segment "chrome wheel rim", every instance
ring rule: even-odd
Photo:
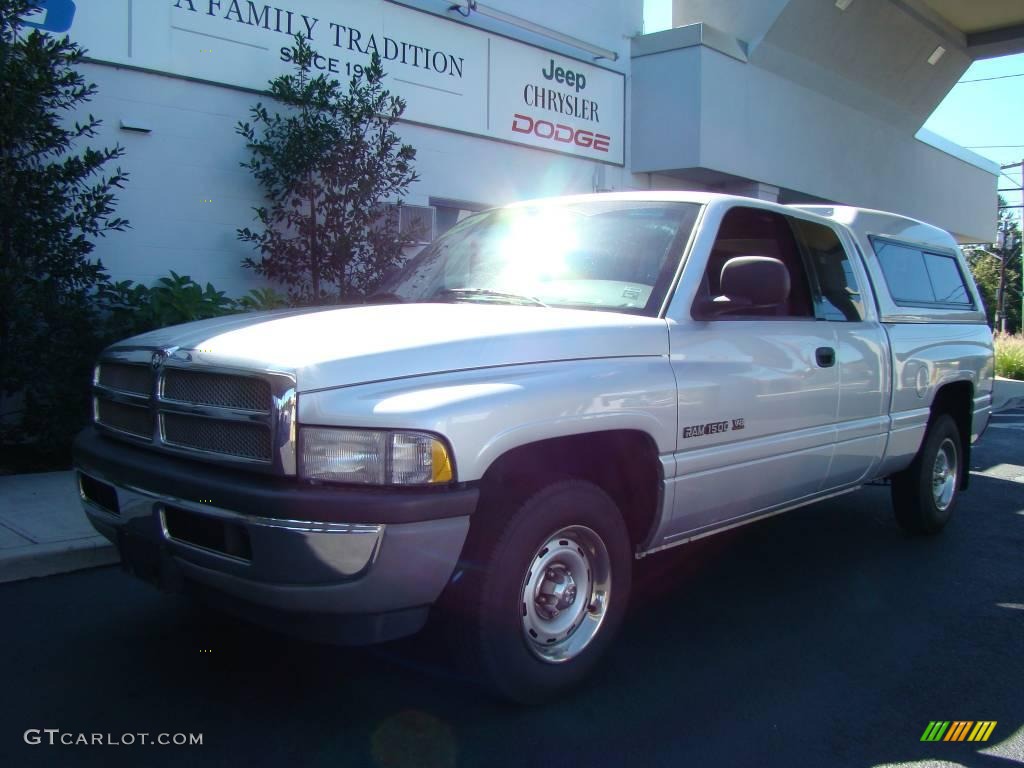
[[[946,438],[941,444],[936,454],[932,472],[932,492],[935,505],[940,511],[944,511],[951,505],[958,480],[958,463],[956,446],[950,438]]]
[[[611,564],[607,548],[598,534],[586,526],[568,526],[548,537],[531,558],[524,578],[520,603],[523,636],[530,651],[540,660],[550,663],[561,663],[571,660],[584,650],[597,634],[606,615],[611,585]]]

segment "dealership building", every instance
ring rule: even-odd
[[[151,282],[173,268],[236,295],[262,283],[239,263],[252,252],[234,233],[254,223],[252,209],[262,201],[257,185],[240,163],[248,157],[244,141],[235,131],[271,78],[291,68],[286,60],[292,33],[306,33],[317,53],[315,66],[343,82],[376,51],[383,59],[388,88],[408,102],[398,133],[417,150],[418,181],[410,189],[403,215],[420,220],[434,237],[469,212],[517,200],[570,193],[653,189],[717,191],[788,203],[839,203],[894,211],[936,224],[968,243],[994,239],[998,166],[921,129],[926,119],[975,59],[1024,51],[1024,3],[1009,0],[674,0],[672,29],[644,35],[643,0],[488,0],[487,4],[448,0],[50,0],[32,22],[54,32],[66,31],[89,51],[84,75],[100,89],[87,110],[103,120],[100,142],[125,146],[121,166],[131,174],[117,211],[132,222],[132,230],[102,239],[96,252],[115,278]]]

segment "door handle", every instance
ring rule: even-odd
[[[816,349],[816,361],[819,367],[827,368],[828,367],[832,367],[835,363],[835,350],[831,347],[820,347]]]

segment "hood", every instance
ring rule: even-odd
[[[194,363],[290,373],[296,377],[298,391],[305,391],[456,370],[574,359],[667,355],[668,337],[665,320],[608,312],[489,304],[455,303],[376,305],[233,315],[159,329],[121,342],[112,348],[176,348],[190,352]]]

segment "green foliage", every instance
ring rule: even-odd
[[[161,277],[153,288],[128,281],[105,284],[98,295],[101,306],[106,310],[107,334],[111,339],[119,339],[154,329],[229,314],[239,310],[239,302],[227,297],[223,291],[218,291],[208,282],[204,288],[187,275],[183,276],[171,270],[170,276]]]
[[[246,141],[252,157],[242,166],[249,169],[265,193],[267,204],[255,209],[260,229],[239,228],[238,239],[251,243],[260,256],[244,260],[243,264],[286,287],[293,302],[315,304],[352,300],[372,292],[384,274],[402,260],[403,248],[412,243],[416,233],[400,233],[394,210],[382,216],[382,202],[402,197],[418,177],[413,168],[415,149],[400,142],[393,129],[405,109],[405,101],[391,95],[382,85],[385,76],[379,55],[374,54],[368,65],[358,67],[347,88],[322,74],[313,77],[314,51],[302,35],[297,35],[290,53],[296,72],[271,79],[269,92],[282,111],[272,112],[260,102],[251,109],[251,122],[240,122],[236,130]]]
[[[127,228],[128,222],[114,215],[115,191],[123,186],[127,176],[119,168],[104,176],[104,166],[123,155],[121,147],[99,149],[79,144],[95,137],[101,122],[91,115],[81,118],[78,111],[97,91],[75,69],[86,53],[74,43],[35,30],[26,33],[21,19],[38,5],[23,0],[0,0],[0,291],[0,446],[28,439],[47,450],[65,452],[74,428],[87,412],[92,361],[103,340],[89,330],[95,327],[94,293],[105,277],[102,263],[90,259],[96,237]]]
[[[271,288],[251,289],[248,294],[238,299],[237,304],[242,310],[249,311],[263,311],[284,308],[289,306],[288,298]]]
[[[103,308],[102,317],[106,331],[103,335],[112,341],[141,333],[158,327],[151,319],[149,311],[149,288],[129,280],[115,282],[107,282],[100,287],[97,294],[97,302]]]
[[[1006,378],[1024,380],[1024,336],[1019,335],[995,334],[995,365],[996,375]]]
[[[204,289],[189,276],[180,276],[171,269],[169,277],[163,277],[159,279],[156,286],[150,289],[150,303],[152,314],[159,326],[171,325],[219,316],[235,311],[235,302],[225,296],[224,291],[217,291],[208,281]]]
[[[998,304],[998,290],[1002,260],[1006,258],[1006,269],[1004,293],[1004,306],[1008,329],[1021,331],[1021,304],[1022,281],[1021,266],[1021,241],[1019,224],[1013,220],[1010,211],[1005,209],[999,212],[998,228],[1005,233],[1003,249],[994,244],[981,248],[964,248],[967,261],[983,299],[990,327],[996,328],[996,312]],[[999,205],[1005,204],[1004,198],[999,196]]]
[[[204,287],[187,275],[180,275],[171,270],[168,276],[159,278],[154,286],[148,287],[130,280],[104,283],[96,296],[104,319],[104,335],[111,342],[163,327],[241,312],[266,311],[290,306],[287,298],[271,288],[253,289],[239,299],[228,298],[223,291],[217,291],[209,281]]]
[[[989,324],[994,329],[1001,258],[985,249],[966,250],[967,261],[983,299]],[[1020,328],[1020,282],[1019,259],[1014,262],[1010,262],[1007,267],[1004,301],[1009,325],[1013,328]]]

